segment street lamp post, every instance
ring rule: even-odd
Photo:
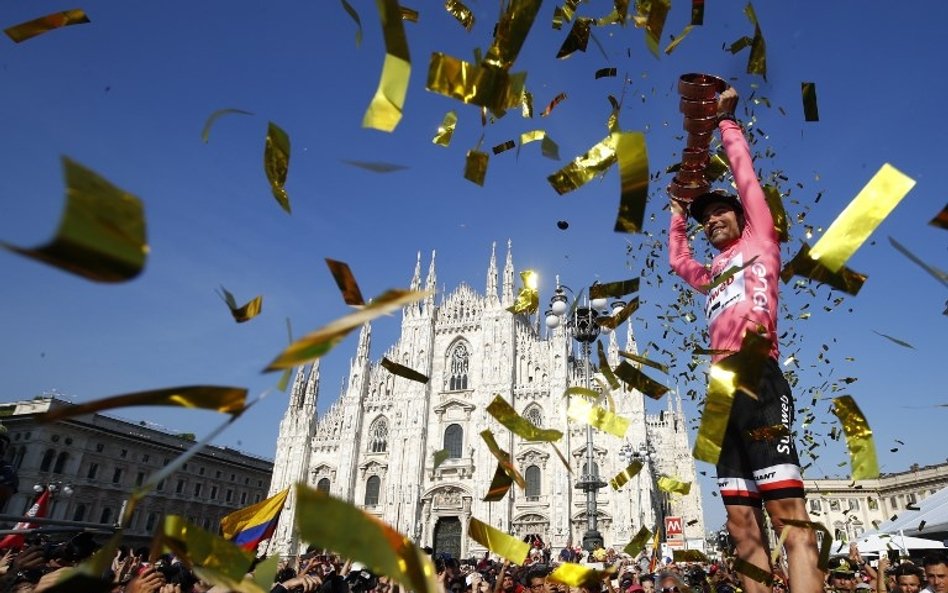
[[[599,325],[600,311],[609,306],[606,298],[588,300],[584,297],[581,303],[575,303],[571,309],[564,289],[573,291],[560,283],[557,276],[557,287],[551,300],[550,310],[546,313],[546,324],[551,330],[561,326],[565,315],[565,327],[570,336],[580,344],[582,358],[584,388],[590,389],[590,347],[604,329]],[[593,431],[592,426],[587,424],[586,429],[586,461],[580,479],[576,484],[576,489],[584,492],[586,501],[586,531],[583,536],[582,547],[589,552],[604,547],[604,540],[598,529],[598,514],[597,491],[607,485],[600,478],[596,470]],[[613,303],[613,310],[621,309],[626,304],[620,301]]]
[[[49,491],[49,501],[48,516],[52,516],[55,499],[62,496],[68,497],[73,494],[73,488],[71,484],[59,480],[46,483],[37,483],[33,485],[33,490],[37,495],[37,501],[44,491]]]

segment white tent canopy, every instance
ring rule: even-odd
[[[891,549],[900,550],[900,555],[909,556],[909,551],[938,549],[945,549],[944,544],[938,541],[898,534],[884,534],[876,533],[868,535],[864,535],[855,540],[860,553],[869,555],[882,554]],[[835,555],[848,553],[849,543],[841,541],[833,542],[832,553]]]
[[[907,535],[926,537],[927,533],[944,532],[948,531],[948,487],[945,487],[918,503],[918,510],[904,510],[894,520],[888,521],[880,525],[877,532],[882,533],[894,534],[903,533]],[[923,528],[918,529],[924,520]]]

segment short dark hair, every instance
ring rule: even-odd
[[[948,552],[940,551],[930,553],[924,557],[922,563],[924,567],[940,564],[944,564],[948,567]]]
[[[895,570],[894,574],[897,578],[903,576],[915,576],[921,580],[924,579],[924,573],[920,568],[913,564],[909,563],[899,565]]]

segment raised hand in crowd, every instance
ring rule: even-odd
[[[70,567],[63,567],[45,574],[42,576],[33,588],[32,593],[42,593],[52,588],[64,575],[67,571],[71,570]]]
[[[125,589],[125,593],[158,593],[164,582],[164,577],[153,566],[149,566],[136,576],[129,581]]]

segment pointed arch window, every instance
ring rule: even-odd
[[[525,494],[528,499],[537,498],[541,495],[541,471],[539,467],[535,465],[531,465],[526,468],[524,475],[526,485]]]
[[[373,507],[379,505],[380,482],[380,478],[377,476],[372,476],[367,479],[364,502],[364,506],[369,507]]]
[[[525,412],[523,416],[536,427],[543,427],[543,417],[541,408],[537,405],[530,406]]]
[[[372,453],[383,453],[387,451],[388,431],[388,425],[387,420],[383,417],[379,417],[371,424],[369,432],[369,448]]]
[[[448,363],[449,373],[449,382],[448,386],[450,391],[465,390],[468,388],[468,376],[470,360],[469,351],[466,344],[460,340],[450,351]]]
[[[316,488],[317,490],[325,493],[329,493],[331,484],[329,478],[323,478],[318,481]]]
[[[457,424],[451,424],[446,428],[444,433],[443,448],[447,450],[449,459],[458,459],[462,457],[463,437],[463,430],[461,426]]]

